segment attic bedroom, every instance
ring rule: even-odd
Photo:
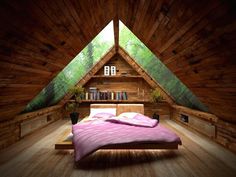
[[[75,176],[88,177],[106,176],[137,177],[181,176],[212,177],[234,177],[236,173],[236,57],[236,2],[229,0],[208,0],[204,1],[182,0],[59,0],[52,1],[42,0],[0,0],[0,155],[0,177],[60,176],[71,177]]]

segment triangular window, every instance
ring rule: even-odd
[[[75,85],[92,67],[94,65],[114,46],[114,38],[113,21],[111,21],[84,49],[56,76],[29,104],[28,104],[23,112],[28,112],[43,108],[49,106],[53,105],[59,102],[64,96],[68,91],[68,89]]]
[[[114,45],[114,37],[113,20],[80,52],[47,86],[27,105],[27,106],[24,112],[28,112],[56,104],[61,100],[68,91],[69,88],[73,86],[80,81],[83,77]],[[145,71],[157,82],[164,88],[166,92],[170,94],[175,100],[178,104],[195,109],[196,109],[208,112],[208,108],[200,102],[196,96],[162,63],[124,24],[119,20],[119,44]]]
[[[207,107],[201,103],[195,95],[176,77],[150,50],[120,21],[119,22],[119,44],[142,68],[157,82],[173,97],[178,104],[183,105],[187,107],[204,111],[208,111]]]

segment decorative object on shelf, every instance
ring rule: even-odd
[[[116,66],[112,66],[111,65],[110,70],[111,75],[116,75]]]
[[[128,74],[128,72],[127,71],[123,71],[122,73],[121,71],[121,76],[127,76]]]
[[[111,91],[105,91],[107,90],[102,91],[96,90],[98,89],[91,91],[89,88],[88,99],[89,100],[128,100],[127,92],[123,91],[115,91],[117,92]],[[87,100],[86,96],[85,95],[85,100]]]
[[[114,92],[111,92],[111,100],[114,100],[114,94],[115,96]]]
[[[89,93],[87,91],[85,94],[85,100],[88,100],[89,98]]]
[[[70,100],[65,106],[65,109],[68,111],[70,111],[70,116],[72,124],[76,124],[78,122],[79,114],[76,110],[79,106],[80,103],[83,98],[84,100],[84,94],[85,96],[84,89],[84,88],[80,86],[76,86],[69,89],[69,94],[73,95],[72,96],[71,102]]]
[[[105,76],[109,76],[110,74],[110,66],[104,66],[104,74]]]
[[[160,89],[155,88],[157,89],[152,90],[150,97],[151,95],[151,102],[156,103],[162,100],[163,100],[163,98],[159,90]]]

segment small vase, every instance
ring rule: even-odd
[[[80,113],[74,112],[70,113],[70,115],[71,121],[73,125],[77,123],[78,122],[79,114]]]
[[[153,119],[156,119],[159,123],[159,115],[155,113],[153,115]]]

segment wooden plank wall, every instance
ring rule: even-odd
[[[148,1],[121,0],[117,3],[115,0],[107,1],[81,1],[75,0],[67,1],[59,0],[53,3],[48,1],[42,0],[34,1],[26,0],[21,2],[14,0],[2,0],[0,7],[0,53],[1,57],[0,74],[0,79],[1,83],[0,88],[0,109],[1,117],[0,121],[12,118],[18,113],[22,111],[27,103],[36,96],[39,91],[46,86],[57,73],[97,35],[99,31],[103,28],[116,16],[142,40],[197,96],[201,101],[209,107],[210,111],[223,119],[231,122],[235,122],[236,106],[235,99],[236,86],[235,59],[235,17],[236,10],[234,1],[209,0],[205,1],[184,0],[160,1]],[[220,111],[223,107],[224,111]]]
[[[160,119],[167,119],[165,118],[169,119],[170,117],[170,110],[171,108],[169,104],[165,102],[160,102],[158,103],[144,103],[144,112],[146,116],[152,117],[154,113],[158,114],[160,117]]]
[[[235,1],[225,0],[226,1],[217,0],[195,1],[196,0],[148,1],[120,0],[118,15],[122,22],[142,41],[148,46],[185,85],[206,105],[209,107],[210,112],[215,114],[220,118],[229,122],[236,123],[236,70],[235,54],[236,48],[236,5]]]
[[[57,120],[62,118],[62,115],[61,106],[54,106],[46,108],[40,110],[24,114],[17,116],[13,119],[10,121],[5,121],[0,123],[0,150],[7,147],[12,144],[18,141],[25,136],[44,126],[45,126]],[[46,121],[42,123],[41,121],[37,122],[33,120],[39,119],[37,118],[41,118],[39,120],[46,119]],[[21,132],[21,127],[23,128],[25,132]],[[22,127],[22,125],[24,126],[25,123],[25,127]],[[41,125],[36,125],[39,124]]]
[[[219,120],[216,124],[216,141],[229,149],[235,152],[236,152],[236,125],[222,120]]]
[[[35,1],[27,0],[22,1],[12,0],[0,0],[0,55],[1,59],[0,64],[0,122],[6,120],[11,119],[17,114],[21,112],[25,107],[54,77],[58,73],[111,21],[114,15],[113,5],[113,1],[80,1],[76,0],[66,1],[62,0],[52,1],[39,0]]]
[[[87,91],[89,90],[89,87],[96,87],[101,91],[126,91],[128,96],[128,100],[133,101],[149,101],[150,99],[150,94],[152,89],[147,82],[124,60],[121,56],[117,55],[115,55],[109,62],[104,65],[112,66],[116,66],[116,71],[117,73],[115,78],[111,77],[112,78],[104,78],[104,71],[103,66],[95,75],[95,76],[99,76],[93,78],[87,82],[84,86]],[[127,72],[127,77],[122,77],[122,72]],[[133,78],[128,77],[129,76],[133,76],[135,77]],[[140,76],[139,78],[134,76],[139,76]]]
[[[236,128],[235,124],[230,123],[219,119],[215,116],[211,114],[208,114],[198,111],[183,107],[177,106],[171,108],[171,118],[183,126],[184,126],[190,129],[198,132],[208,137],[232,151],[236,153]],[[194,121],[189,121],[189,123],[184,123],[186,122],[181,121],[181,113],[190,117],[188,118],[193,120]]]
[[[116,75],[121,77],[122,73],[127,73],[128,77],[130,75],[134,76],[138,76],[139,74],[124,60],[121,56],[117,54],[117,55],[114,56],[110,61],[105,64],[105,65],[110,66],[116,66]],[[104,75],[104,71],[103,67],[95,74],[98,75]]]
[[[0,7],[0,90],[0,122],[10,121],[25,108],[26,104],[36,96],[69,61],[78,53],[116,16],[158,56],[167,66],[203,103],[209,107],[210,112],[216,115],[220,120],[217,126],[219,130],[218,137],[223,141],[230,142],[235,133],[236,113],[236,64],[235,60],[236,48],[236,8],[235,1],[209,0],[204,1],[188,0],[169,0],[143,1],[139,0],[83,1],[76,0],[66,1],[62,0],[52,1],[39,0],[35,1],[27,0],[22,1],[12,0],[0,0]],[[17,125],[12,124],[12,128],[1,127],[6,130],[10,129],[17,132]]]
[[[171,108],[168,103],[164,102],[160,102],[162,103],[154,103],[156,104],[150,103],[144,103],[144,108],[144,114],[147,116],[152,117],[154,113],[156,113],[160,115],[160,119],[166,119],[170,118],[170,112]],[[80,118],[83,118],[89,115],[90,113],[90,104],[93,104],[91,103],[81,103],[79,106],[78,110],[77,110],[80,114]],[[64,108],[63,111],[63,117],[65,118],[69,118],[69,112],[66,112]],[[138,102],[134,102],[132,103],[142,104],[143,104],[143,103]],[[128,104],[133,104],[131,103],[126,103]],[[126,104],[125,103],[121,103],[124,104]],[[107,103],[109,103],[108,101]],[[113,102],[112,104],[114,104]]]
[[[90,112],[90,104],[92,103],[80,103],[79,106],[76,111],[79,113],[79,119],[82,119],[88,116],[89,116]],[[63,116],[63,118],[70,119],[70,112],[65,110],[65,106],[62,110]]]

